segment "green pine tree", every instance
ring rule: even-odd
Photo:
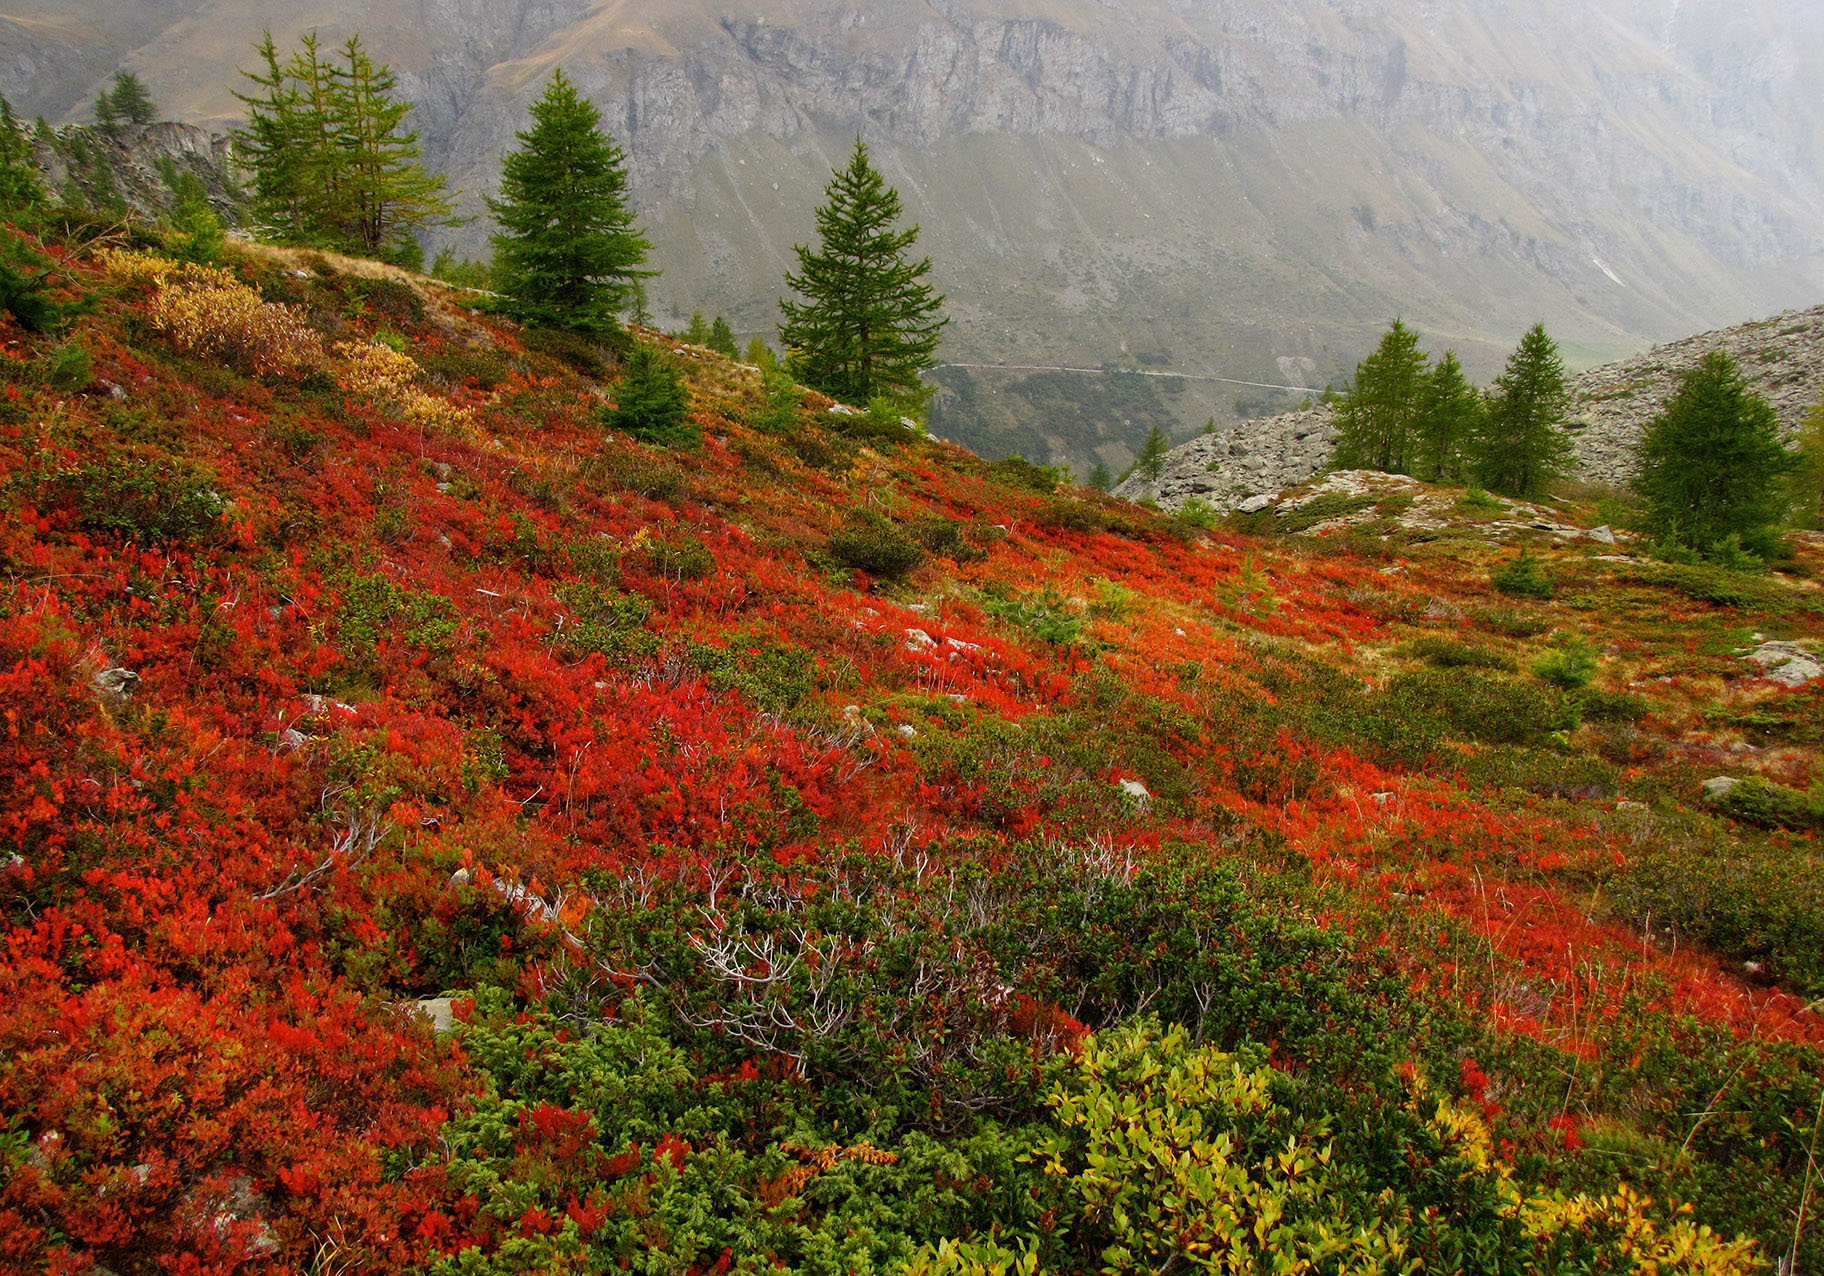
[[[323,61],[315,32],[305,35],[289,62],[282,63],[269,31],[257,49],[263,69],[240,72],[257,92],[235,93],[248,110],[248,125],[232,134],[238,158],[252,173],[251,203],[254,214],[280,243],[306,245],[321,241],[321,221],[336,196],[333,139],[330,126],[330,67]]]
[[[112,91],[106,95],[111,101],[114,113],[120,118],[135,125],[147,125],[155,122],[157,115],[156,107],[148,91],[134,73],[120,69],[115,73]]]
[[[489,203],[500,230],[494,238],[496,284],[506,312],[528,324],[599,336],[618,329],[617,314],[630,300],[644,312],[643,279],[652,273],[640,268],[651,245],[636,228],[627,197],[626,157],[601,128],[599,110],[580,95],[561,71],[556,71],[531,111],[533,127],[518,134],[520,148],[503,159],[500,198]]]
[[[1633,486],[1646,499],[1646,527],[1663,543],[1710,553],[1732,536],[1738,545],[1766,558],[1776,546],[1774,530],[1786,511],[1785,477],[1794,469],[1796,459],[1783,445],[1774,411],[1764,398],[1747,387],[1731,357],[1714,350],[1681,377],[1679,388],[1644,432],[1637,449],[1639,469]]]
[[[683,340],[693,345],[706,346],[710,336],[710,328],[701,310],[694,310],[688,325],[682,336]]]
[[[25,133],[9,102],[0,95],[0,216],[16,217],[46,203],[47,195],[36,166],[34,138]]]
[[[1799,526],[1824,531],[1824,404],[1809,410],[1800,431],[1797,452],[1788,485],[1793,521]]]
[[[794,373],[802,383],[848,403],[865,404],[882,395],[911,406],[922,402],[927,393],[918,380],[919,373],[931,366],[945,319],[939,316],[944,299],[925,280],[931,260],[908,261],[905,253],[916,241],[920,229],[893,230],[902,213],[899,196],[871,165],[865,144],[858,137],[849,164],[834,174],[826,189],[827,202],[816,211],[819,247],[796,246],[799,270],[785,280],[806,302],[781,300],[781,337]]]
[[[172,223],[179,236],[177,251],[182,259],[199,263],[209,263],[219,259],[225,247],[225,237],[221,223],[211,204],[204,184],[193,172],[180,172],[174,187],[177,197],[172,214]]]
[[[1478,477],[1488,490],[1521,497],[1540,495],[1547,483],[1565,473],[1573,451],[1563,424],[1570,400],[1563,365],[1554,343],[1541,324],[1536,324],[1524,337],[1493,388],[1477,452]]]
[[[1158,426],[1154,426],[1150,431],[1133,466],[1128,473],[1139,475],[1149,482],[1156,482],[1162,474],[1166,458],[1172,448],[1171,440]]]
[[[118,131],[121,121],[121,115],[111,93],[104,91],[98,95],[93,107],[97,127],[106,134],[113,135]]]
[[[1375,351],[1358,365],[1353,388],[1342,396],[1335,415],[1337,438],[1332,463],[1343,469],[1363,468],[1396,473],[1411,473],[1418,448],[1419,420],[1426,383],[1428,359],[1419,348],[1417,334],[1396,318]]]
[[[689,416],[689,392],[671,359],[650,345],[643,343],[635,345],[616,392],[616,404],[604,414],[603,423],[607,429],[628,434],[646,443],[675,448],[691,448],[701,444],[701,432]]]
[[[1421,389],[1415,441],[1413,474],[1429,482],[1459,478],[1465,471],[1472,448],[1483,433],[1485,402],[1479,390],[1468,381],[1454,351],[1448,351],[1427,375]]]
[[[1110,473],[1106,465],[1098,461],[1091,470],[1087,480],[1087,486],[1094,490],[1101,492],[1108,492],[1113,485]]]
[[[712,324],[706,343],[708,348],[731,358],[738,357],[739,349],[732,328],[719,313]]]

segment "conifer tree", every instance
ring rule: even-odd
[[[846,402],[864,404],[884,395],[902,404],[917,404],[927,397],[917,375],[931,365],[945,319],[939,316],[944,299],[925,280],[931,260],[908,261],[905,253],[916,241],[920,228],[892,229],[902,214],[899,196],[871,165],[866,146],[858,137],[849,164],[834,174],[826,189],[827,202],[816,211],[819,247],[796,246],[800,271],[786,276],[786,283],[808,301],[781,300],[781,338],[795,375],[805,384]]]
[[[443,194],[444,178],[426,172],[418,161],[417,135],[402,128],[412,104],[393,100],[396,78],[386,66],[374,64],[356,35],[342,48],[340,64],[325,54],[315,32],[305,35],[291,57],[282,64],[269,34],[257,49],[264,68],[243,74],[258,91],[238,95],[248,108],[249,122],[234,135],[242,160],[253,169],[254,206],[280,241],[408,262],[418,257],[417,229],[448,219],[452,202]]]
[[[1150,431],[1129,474],[1137,473],[1149,482],[1157,481],[1163,472],[1165,460],[1171,449],[1171,440],[1158,426],[1154,426]]]
[[[1797,452],[1788,485],[1793,517],[1797,525],[1817,530],[1824,530],[1824,404],[1808,410],[1799,435]]]
[[[104,91],[98,95],[93,107],[97,127],[111,136],[118,131],[121,117],[111,93]]]
[[[0,215],[16,215],[39,206],[46,201],[46,192],[34,162],[34,139],[26,136],[9,102],[0,95]]]
[[[1795,465],[1795,457],[1783,447],[1774,410],[1764,398],[1747,387],[1731,357],[1714,350],[1681,377],[1679,388],[1644,432],[1637,450],[1639,469],[1634,485],[1647,502],[1647,525],[1661,542],[1709,553],[1731,536],[1742,547],[1766,557],[1775,547],[1774,529],[1786,510],[1784,480]]]
[[[561,71],[554,72],[540,99],[531,105],[532,128],[517,135],[521,148],[503,159],[500,198],[489,203],[501,231],[494,237],[496,287],[502,295],[506,312],[526,323],[599,336],[618,329],[617,314],[635,295],[650,272],[640,269],[651,244],[637,229],[627,198],[626,157],[602,129],[599,110],[580,95]]]
[[[1485,405],[1480,391],[1469,383],[1454,351],[1447,351],[1425,378],[1421,390],[1415,442],[1413,473],[1428,482],[1461,477],[1471,451],[1482,434]]]
[[[693,345],[706,346],[710,335],[710,327],[701,310],[693,311],[686,329],[682,336],[683,340]]]
[[[115,116],[136,125],[147,125],[155,122],[157,115],[156,107],[149,93],[135,74],[121,69],[114,75],[112,92],[103,96],[109,99]]]
[[[641,342],[634,348],[616,392],[616,405],[604,415],[604,425],[610,430],[627,433],[644,442],[675,448],[693,448],[701,442],[701,431],[690,418],[688,390],[670,358],[650,345]]]
[[[1539,495],[1549,481],[1564,474],[1571,456],[1571,441],[1562,427],[1570,400],[1562,361],[1543,324],[1536,324],[1523,338],[1494,387],[1478,448],[1477,468],[1482,484],[1492,491],[1520,497]]]
[[[1404,474],[1412,469],[1419,435],[1418,423],[1427,376],[1428,359],[1418,347],[1418,336],[1397,317],[1375,351],[1358,365],[1353,388],[1343,395],[1336,409],[1337,438],[1333,460],[1340,469],[1363,468]]]
[[[739,349],[732,329],[724,317],[718,314],[711,326],[706,344],[710,349],[731,358],[738,357]]]

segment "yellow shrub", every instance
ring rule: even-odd
[[[417,384],[423,370],[410,357],[381,342],[339,342],[334,350],[343,360],[336,379],[345,391],[367,397],[410,422],[425,428],[456,432],[471,423],[469,412],[425,391]]]
[[[220,358],[252,374],[301,375],[321,365],[323,358],[322,342],[298,312],[287,306],[262,301],[256,292],[223,271],[186,265],[179,271],[166,272],[149,309],[150,324],[185,354]]]

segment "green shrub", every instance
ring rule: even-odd
[[[380,573],[345,572],[334,583],[340,601],[336,614],[338,643],[352,656],[370,656],[381,642],[442,652],[448,649],[458,625],[451,600],[440,594],[408,589]]]
[[[1069,649],[1082,645],[1085,635],[1085,618],[1082,610],[1074,609],[1048,585],[1036,594],[1029,591],[1016,592],[1003,588],[988,594],[983,601],[984,610],[1053,646]]]
[[[690,643],[685,656],[717,690],[738,692],[758,708],[783,713],[796,709],[816,691],[815,660],[807,650],[766,634],[734,632],[726,647],[700,643]]]
[[[1514,678],[1460,669],[1418,671],[1399,675],[1388,684],[1387,697],[1407,713],[1436,720],[1447,732],[1481,743],[1526,745],[1546,742],[1563,724],[1561,707],[1531,685]]]
[[[1793,609],[1798,600],[1793,591],[1761,574],[1733,571],[1711,565],[1671,563],[1652,567],[1635,568],[1624,573],[1622,578],[1634,583],[1673,590],[1691,599],[1730,609],[1782,614]]]
[[[680,580],[697,580],[706,578],[717,568],[713,552],[701,539],[693,535],[685,534],[673,540],[656,540],[650,543],[647,550],[648,562],[653,572],[664,577]]]
[[[1585,686],[1569,698],[1583,720],[1594,722],[1625,723],[1639,723],[1652,713],[1652,704],[1643,697],[1629,693],[1608,691]]]
[[[1539,558],[1529,549],[1523,549],[1520,554],[1491,574],[1491,583],[1499,592],[1511,596],[1545,599],[1552,597],[1554,587],[1549,577],[1544,573]]]
[[[915,568],[924,558],[924,550],[891,521],[870,511],[851,515],[850,521],[831,535],[828,546],[830,554],[843,564],[881,578],[899,578]]]
[[[1824,830],[1824,782],[1814,783],[1807,792],[1757,777],[1748,777],[1715,802],[1718,809],[1735,820],[1760,827],[1798,830]]]
[[[1533,612],[1511,607],[1498,607],[1477,610],[1472,617],[1480,626],[1500,636],[1521,639],[1535,637],[1550,631],[1554,624],[1549,618]]]
[[[214,479],[206,473],[169,460],[158,462],[116,455],[88,465],[56,470],[41,478],[43,508],[72,510],[81,529],[141,543],[193,543],[219,530],[228,501],[213,488]]]
[[[991,477],[1014,486],[1043,495],[1050,495],[1055,491],[1060,479],[1054,468],[1036,465],[1019,455],[1015,454],[1003,459],[987,464],[984,468],[984,473]]]
[[[1562,690],[1571,691],[1585,687],[1597,671],[1599,659],[1596,649],[1580,635],[1566,631],[1554,639],[1551,649],[1538,656],[1531,664],[1531,670],[1536,677]]]
[[[959,563],[981,561],[987,553],[971,539],[968,528],[956,519],[941,515],[931,515],[916,520],[909,529],[910,534],[925,551],[935,556],[945,557]]]
[[[1518,671],[1517,662],[1492,648],[1435,636],[1426,636],[1404,644],[1397,650],[1396,654],[1420,660],[1437,668],[1483,668],[1512,673]]]

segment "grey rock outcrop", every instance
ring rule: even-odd
[[[1762,671],[1762,677],[1790,688],[1797,688],[1824,677],[1824,658],[1794,643],[1769,640],[1748,654],[1746,659]]]

